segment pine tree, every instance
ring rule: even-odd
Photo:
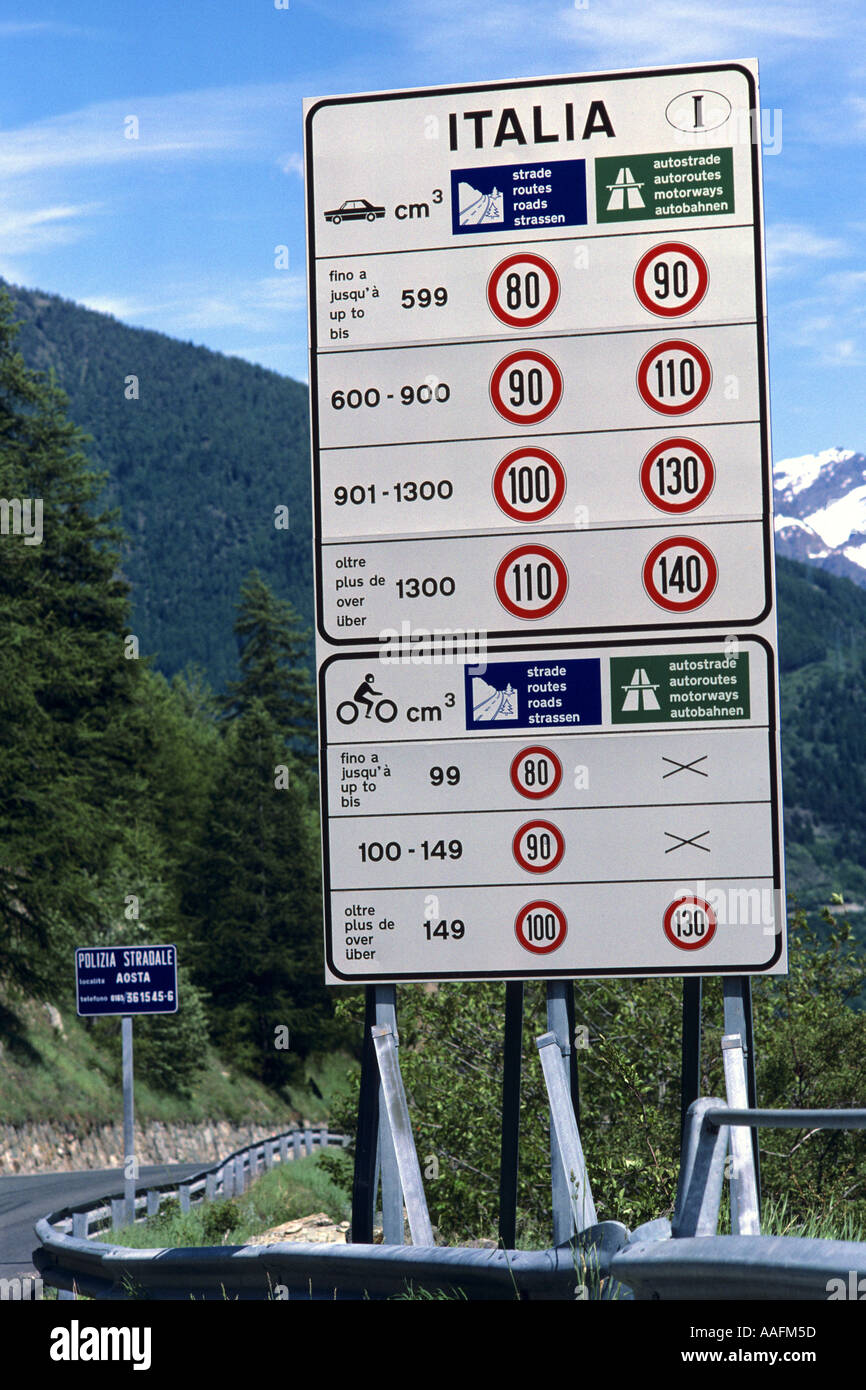
[[[305,666],[308,633],[300,628],[300,620],[290,601],[277,599],[257,571],[253,569],[243,584],[233,629],[238,643],[241,679],[228,684],[223,706],[225,715],[233,717],[249,712],[255,700],[259,700],[278,727],[292,750],[306,761],[311,761],[315,750],[315,691]]]
[[[309,1051],[328,1046],[332,1006],[323,982],[322,924],[316,847],[311,830],[304,780],[293,763],[287,765],[282,732],[261,700],[255,699],[228,729],[201,855],[197,894],[186,906],[197,913],[196,981],[209,993],[212,1030],[217,1043],[234,1064],[272,1085],[287,1083],[298,1075],[300,1061]],[[289,1050],[276,1046],[278,1027],[289,1028]]]
[[[92,471],[83,452],[84,435],[65,417],[65,395],[28,367],[13,345],[17,330],[8,294],[0,291],[0,497],[5,502],[0,554],[0,978],[35,992],[70,983],[72,943],[88,944],[103,915],[98,881],[116,837],[118,806],[137,779],[138,743],[130,731],[137,663],[124,660],[124,638],[128,617],[128,590],[116,573],[121,534],[114,517],[96,506],[103,479]],[[18,504],[29,498],[31,523],[42,517],[28,540],[16,526]]]

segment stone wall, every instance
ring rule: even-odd
[[[0,1125],[0,1175],[49,1173],[121,1167],[123,1149],[122,1125],[110,1125],[83,1131],[57,1125],[32,1123],[17,1127]],[[289,1128],[292,1121],[286,1120],[282,1124],[237,1126],[224,1121],[192,1126],[154,1122],[134,1129],[136,1157],[141,1165],[199,1161],[204,1167],[226,1157],[235,1150]]]

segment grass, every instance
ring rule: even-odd
[[[0,989],[0,1119],[9,1126],[49,1122],[79,1134],[107,1124],[120,1124],[122,1116],[120,1077],[120,1019],[108,1020],[100,1036],[77,1017],[73,1000],[61,1004],[63,1036],[54,1030],[44,1007],[33,1000],[11,1002]],[[188,1094],[159,1090],[149,1085],[140,1074],[135,1075],[136,1123],[157,1122],[187,1126],[222,1120],[238,1125],[259,1124],[276,1133],[303,1119],[315,1123],[328,1119],[333,1102],[352,1086],[348,1075],[358,1064],[344,1054],[313,1055],[306,1060],[305,1081],[280,1095],[234,1069],[209,1047],[205,1067],[193,1081]]]
[[[43,1007],[33,1001],[10,1003],[0,998],[0,1033],[3,1043],[3,1065],[0,1069],[0,1117],[10,1126],[49,1122],[81,1132],[106,1124],[119,1124],[123,1113],[119,1078],[120,1020],[116,1019],[116,1048],[101,1046],[86,1024],[76,1017],[74,1002],[61,1007],[64,1037],[54,1030]],[[222,1119],[237,1124],[273,1125],[273,1133],[293,1122],[290,1103],[250,1078],[234,1073],[211,1048],[207,1051],[207,1065],[192,1084],[189,1095],[158,1091],[136,1076],[135,1087],[136,1121],[187,1125]]]
[[[189,1213],[181,1213],[176,1199],[166,1200],[158,1215],[134,1226],[103,1232],[98,1238],[104,1242],[134,1248],[175,1248],[196,1246],[245,1244],[250,1238],[283,1223],[323,1211],[335,1222],[349,1219],[350,1199],[321,1164],[319,1154],[277,1166],[254,1182],[242,1197],[197,1204]]]
[[[831,1202],[821,1211],[804,1214],[796,1214],[791,1211],[786,1196],[779,1200],[766,1202],[762,1206],[761,1233],[767,1235],[799,1237],[848,1241],[866,1241],[866,1229],[862,1221],[849,1211],[841,1211]]]

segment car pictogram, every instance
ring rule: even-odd
[[[344,201],[340,208],[324,212],[325,221],[338,225],[344,220],[361,220],[374,221],[385,216],[385,207],[373,205],[365,199],[353,199]]]

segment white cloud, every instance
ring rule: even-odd
[[[86,36],[95,32],[75,25],[52,21],[0,21],[0,39],[6,38],[53,35],[64,37],[79,36]]]
[[[503,0],[498,4],[466,6],[465,0],[439,0],[435,6],[424,0],[411,0],[398,8],[364,7],[368,21],[399,29],[410,49],[438,56],[447,64],[469,52],[483,53],[492,70],[504,60],[516,62],[514,76],[523,71],[544,72],[591,69],[599,58],[608,65],[647,66],[684,59],[747,58],[766,51],[768,46],[812,45],[831,39],[859,22],[855,0],[837,0],[832,9],[788,0],[764,0],[760,6],[746,3],[721,5],[715,0],[595,0],[564,6],[561,0]]]
[[[100,103],[16,129],[0,130],[0,177],[21,176],[52,169],[109,165],[130,160],[172,156],[186,160],[216,152],[265,148],[274,142],[278,113],[285,108],[287,88],[273,83],[201,91]],[[138,118],[138,139],[125,136],[127,117]]]
[[[81,228],[72,225],[73,219],[80,219],[97,210],[101,204],[71,204],[50,206],[28,210],[16,211],[0,208],[0,241],[6,253],[16,253],[29,252],[71,242],[81,236]]]
[[[302,178],[304,175],[304,161],[302,156],[297,153],[293,152],[280,161],[280,166],[283,173],[288,174],[295,174]]]
[[[162,331],[181,338],[195,338],[202,334],[230,328],[256,333],[271,333],[285,326],[286,316],[306,309],[306,286],[304,277],[284,272],[261,278],[251,282],[242,280],[211,282],[176,284],[163,284],[156,293],[146,299],[108,293],[81,296],[79,300],[86,307],[109,314],[125,322]]]
[[[766,230],[766,252],[768,276],[772,278],[781,277],[794,271],[802,269],[805,262],[835,258],[845,254],[845,244],[840,239],[820,235],[805,225],[792,223],[769,225]]]

